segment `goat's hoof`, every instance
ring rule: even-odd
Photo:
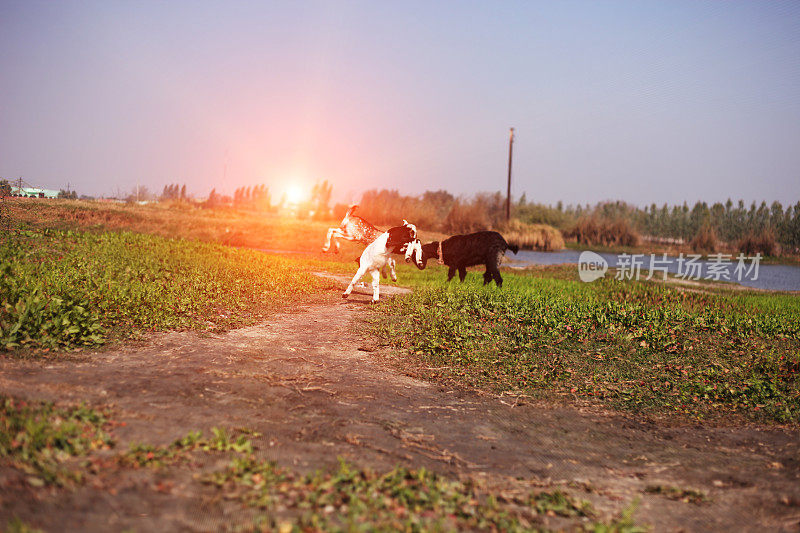
[[[379,300],[374,299],[370,301],[370,304],[375,304],[379,303]]]
[[[345,299],[347,299],[349,296],[349,294],[345,293],[343,295],[342,293],[342,298]]]
[[[397,277],[396,276],[392,276],[391,281],[395,282],[397,281]]]

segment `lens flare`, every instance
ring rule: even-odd
[[[303,202],[307,197],[306,191],[298,185],[290,185],[286,191],[286,198],[290,204],[298,204]]]

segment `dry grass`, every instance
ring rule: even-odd
[[[544,224],[531,224],[522,222],[516,219],[514,219],[499,229],[507,241],[507,242],[518,245],[523,249],[527,249],[541,251],[552,251],[564,249],[564,240],[560,231],[554,227]]]
[[[53,228],[68,230],[128,231],[157,235],[170,238],[182,238],[246,248],[295,252],[329,258],[338,256],[320,253],[329,227],[338,227],[340,220],[302,220],[277,214],[227,208],[203,209],[184,202],[174,202],[143,205],[110,203],[74,200],[58,200],[18,199],[6,199],[10,217],[16,227]],[[363,250],[363,244],[341,241],[341,253],[338,257],[349,262]],[[419,237],[424,240],[441,239],[443,235],[422,230]]]
[[[486,209],[477,203],[465,203],[457,199],[443,222],[443,226],[446,231],[452,234],[465,234],[472,233],[477,231],[490,229],[492,225],[491,219]]]
[[[774,231],[770,229],[766,229],[758,233],[752,231],[739,241],[737,247],[740,252],[749,255],[754,255],[759,252],[764,256],[776,256],[780,254],[780,247],[776,239]]]
[[[699,252],[712,253],[717,251],[720,245],[719,240],[713,227],[709,226],[703,226],[690,242],[690,246],[693,251]]]
[[[612,219],[594,216],[580,218],[575,226],[567,233],[567,237],[576,239],[579,244],[610,246],[637,246],[640,242],[640,236],[627,219],[621,218]]]

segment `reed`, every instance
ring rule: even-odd
[[[519,245],[523,249],[542,251],[554,251],[564,249],[564,240],[560,231],[552,226],[544,224],[531,224],[520,221],[516,219],[513,219],[499,229],[508,243]]]
[[[574,238],[579,244],[609,246],[613,245],[626,246],[637,246],[640,242],[640,236],[627,219],[623,218],[606,218],[592,215],[580,218],[572,229],[567,232],[567,238]]]
[[[764,256],[776,256],[780,254],[780,247],[776,239],[774,230],[770,229],[765,229],[760,232],[750,232],[743,237],[738,243],[737,247],[739,251],[748,255],[754,255],[759,252]]]
[[[720,243],[713,226],[704,225],[697,233],[689,243],[693,251],[711,253],[718,251]]]

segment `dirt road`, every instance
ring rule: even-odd
[[[515,405],[512,400],[445,388],[407,376],[402,369],[402,354],[391,353],[366,336],[369,290],[363,288],[346,301],[330,294],[274,317],[268,323],[223,334],[173,333],[161,335],[142,345],[68,359],[39,362],[0,357],[0,392],[18,397],[109,406],[126,425],[115,432],[123,448],[131,442],[168,443],[192,430],[208,431],[212,426],[247,427],[264,435],[254,440],[259,455],[302,471],[330,466],[341,456],[360,466],[388,469],[398,464],[426,467],[455,478],[480,477],[500,486],[517,478],[539,487],[558,487],[590,502],[608,518],[639,498],[635,521],[662,531],[797,530],[800,525],[800,436],[797,431],[751,427],[663,427],[627,416],[540,405]],[[18,481],[14,470],[0,466],[0,526],[13,516],[48,531],[169,530],[214,530],[239,518],[240,506],[217,498],[192,476],[211,463],[159,472],[118,470],[75,489],[31,489]],[[675,501],[645,489],[659,486],[704,491],[709,501],[700,504]],[[398,289],[383,287],[384,296]]]

